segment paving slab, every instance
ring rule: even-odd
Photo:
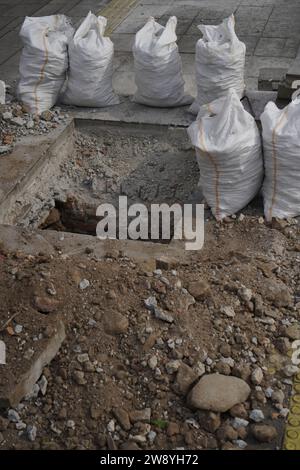
[[[295,58],[300,44],[300,39],[295,37],[296,38],[271,38],[261,37],[258,41],[257,45],[255,49],[255,55],[257,56],[278,57]]]
[[[300,79],[300,49],[295,59],[292,64],[287,73],[287,79],[288,81],[293,80]]]
[[[292,65],[294,60],[292,58],[278,57],[267,57],[251,56],[246,58],[246,75],[250,77],[258,77],[261,69],[264,68],[281,68],[288,69]]]
[[[249,6],[240,6],[237,10],[235,14],[236,24],[236,33],[239,35],[261,36],[267,23],[272,11],[272,7],[270,6],[257,7]]]
[[[280,5],[282,6],[274,7],[274,8],[267,23],[263,32],[263,37],[275,37],[282,38],[295,37],[299,37],[300,8],[300,6],[296,7],[289,7]]]

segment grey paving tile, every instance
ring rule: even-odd
[[[13,18],[9,17],[10,19],[10,23],[0,30],[0,39],[9,32],[15,30],[16,30],[19,32],[21,26],[25,18],[25,16],[21,16],[23,17],[17,17]],[[1,46],[1,42],[0,40],[0,44]]]
[[[113,78],[113,87],[116,93],[122,95],[133,95],[136,90],[136,88],[134,78],[134,74],[133,70],[131,71],[118,71],[114,73]]]
[[[237,10],[235,16],[236,22],[236,26],[235,28],[238,35],[242,35],[261,36],[272,12],[272,6],[257,7],[245,6],[240,6]]]
[[[87,1],[83,1],[81,0],[80,3],[76,4],[71,10],[72,15],[77,16],[85,16],[87,15],[89,11],[91,11],[96,14],[98,13],[105,3],[109,3],[107,1],[91,0]]]
[[[30,16],[32,15],[47,3],[47,0],[44,1],[42,0],[40,2],[24,3],[23,2],[10,8],[6,11],[1,14],[4,16],[16,16]]]
[[[14,9],[14,6],[9,4],[10,3],[5,3],[7,4],[1,4],[0,7],[0,17],[2,18],[9,15],[7,14]]]
[[[110,37],[114,44],[114,47],[115,51],[120,52],[131,52],[134,41],[135,35],[133,34],[119,34],[115,33],[117,34],[112,34]]]
[[[247,77],[246,75],[245,79],[246,91],[249,90],[257,90],[258,88],[258,78],[254,77]]]
[[[260,69],[265,68],[283,68],[287,69],[293,64],[293,59],[289,58],[277,57],[266,57],[250,56],[246,58],[246,76],[253,77],[258,77],[259,75]]]
[[[199,35],[186,35],[179,40],[178,42],[179,52],[184,53],[195,53],[196,42],[198,41],[201,36],[201,34]]]
[[[190,28],[192,21],[192,19],[186,19],[183,17],[177,17],[178,22],[177,23],[176,32],[178,36],[180,36],[186,33],[186,31]],[[159,18],[158,22],[164,26],[165,26],[167,22],[171,15],[172,14],[166,14]]]
[[[291,37],[299,36],[300,32],[300,7],[286,7],[282,6],[275,7],[267,23],[263,33],[263,37],[276,37],[280,38]]]
[[[185,53],[181,55],[182,65],[182,67],[184,74],[194,74],[195,70],[195,54],[193,53]]]
[[[199,4],[200,8],[200,10],[196,18],[196,21],[202,22],[206,20],[213,20],[217,23],[222,21],[225,18],[229,16],[236,11],[237,7],[226,7],[218,8],[214,7],[214,4],[212,3],[211,7],[201,7],[201,4]]]
[[[163,0],[143,0],[141,3],[141,4],[146,5],[160,5],[162,1]],[[165,0],[163,4],[170,5],[174,3],[174,0]]]
[[[239,6],[241,0],[174,0],[174,6],[178,6],[176,5],[183,6],[181,5],[188,6],[193,6],[196,8],[208,7],[212,7],[217,9],[224,8],[235,8]]]
[[[14,16],[11,17],[7,16],[5,17],[1,17],[0,20],[0,31],[8,24],[14,19]]]
[[[277,4],[278,4],[278,0],[241,0],[240,6],[257,6],[259,7],[262,6],[273,6]]]
[[[239,36],[239,39],[246,44],[246,55],[253,55],[257,45],[259,38],[256,36]]]
[[[21,50],[21,48],[20,47],[12,46],[10,48],[6,47],[0,46],[0,58],[1,72],[1,76],[2,76],[6,67],[2,65],[6,63],[6,61],[9,59],[17,52]]]
[[[300,38],[269,38],[263,37],[259,39],[257,46],[255,50],[255,55],[260,56],[283,57],[292,58],[296,57],[297,53],[300,43]]]
[[[10,7],[11,5],[11,7],[20,3],[20,0],[0,0],[0,5],[8,5],[8,3]]]
[[[1,79],[5,81],[7,83],[12,85],[12,84],[18,80],[19,74],[19,63],[20,59],[21,51],[18,51],[8,59],[5,63],[5,67],[1,67]]]
[[[148,19],[150,16],[154,16],[155,18],[159,18],[163,15],[168,11],[170,11],[169,9],[169,5],[165,3],[161,1],[159,5],[144,5],[142,2],[139,6],[138,4],[127,17],[127,19],[136,20],[144,19]]]
[[[48,3],[35,12],[33,16],[37,17],[40,16],[46,16],[54,14],[57,14],[62,7],[67,3],[65,0],[50,0]]]
[[[17,50],[22,47],[22,42],[19,36],[19,29],[14,29],[3,36],[0,41],[0,48],[3,49],[8,48],[6,49],[11,50],[13,49]]]
[[[125,19],[114,31],[114,33],[135,33],[140,29],[143,27],[147,20],[146,18],[143,18],[138,20],[136,19]]]
[[[286,38],[299,37],[299,21],[287,20],[275,20],[273,21],[269,21],[266,26],[263,32],[263,37]]]

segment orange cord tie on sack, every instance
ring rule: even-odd
[[[49,53],[48,51],[46,38],[49,30],[49,28],[47,28],[43,34],[43,42],[45,53],[45,59],[41,69],[39,79],[36,84],[35,86],[34,93],[35,105],[36,111],[35,113],[37,117],[39,114],[39,101],[40,101],[37,95],[37,91],[39,86],[40,86],[44,79],[45,75],[45,69],[48,63],[49,59]]]

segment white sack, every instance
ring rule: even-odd
[[[65,80],[65,75],[68,65],[67,45],[74,31],[65,15],[54,15],[53,16],[37,17],[26,17],[23,24],[20,32],[20,36],[24,45],[21,57],[19,70],[20,74],[20,80],[18,86],[18,96],[30,113],[35,114],[39,114],[46,110],[50,109],[56,102],[60,91]]]
[[[114,46],[110,38],[104,37],[104,33],[107,22],[106,18],[100,16],[98,17],[90,12],[89,13],[76,32],[69,46],[69,56],[70,66],[66,91],[63,97],[63,103],[80,106],[99,107],[118,104],[119,100],[113,91],[112,85]]]
[[[282,110],[278,109],[274,102],[269,102],[266,106],[261,118],[263,133],[264,159],[265,161],[265,178],[263,186],[264,208],[265,216],[268,221],[271,221],[272,217],[283,218],[298,216],[300,215],[300,98],[297,98]]]
[[[189,111],[196,115],[201,105],[213,101],[226,94],[229,89],[235,89],[240,99],[243,97],[245,87],[244,80],[245,57],[246,49],[245,44],[238,39],[234,27],[235,23],[234,16],[232,15],[228,18],[224,19],[220,25],[199,25],[198,27],[203,34],[203,38],[199,39],[196,45],[196,73],[197,97]]]
[[[151,17],[140,31],[137,32],[133,48],[135,79],[137,90],[133,98],[135,102],[150,106],[159,107],[172,107],[190,104],[193,98],[184,94],[184,83],[182,71],[182,65],[176,42],[177,38],[176,34],[177,18],[174,16],[168,20],[166,27],[161,26]]]
[[[202,106],[196,120],[188,129],[188,133],[195,148],[200,171],[200,185],[206,200],[217,220],[220,220],[235,213],[245,207],[255,196],[261,187],[263,175],[263,165],[260,135],[255,120],[243,107],[235,90],[229,90],[225,96],[207,105]]]

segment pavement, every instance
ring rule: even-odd
[[[179,49],[182,55],[183,68],[187,91],[194,95],[196,91],[194,72],[194,51],[196,42],[201,35],[197,27],[200,23],[217,24],[225,17],[234,12],[236,19],[236,31],[241,40],[245,42],[247,47],[246,70],[246,84],[248,89],[256,89],[260,68],[280,68],[288,70],[294,62],[300,43],[300,4],[298,0],[143,0],[134,2],[127,0],[76,0],[0,0],[0,78],[11,84],[17,80],[19,59],[22,46],[18,35],[24,16],[40,16],[61,13],[68,14],[76,24],[91,10],[96,13],[109,4],[117,4],[113,15],[118,15],[118,5],[122,4],[122,8],[127,3],[131,5],[131,9],[124,13],[125,18],[115,22],[111,37],[115,45],[115,62],[114,85],[118,93],[128,95],[134,92],[133,61],[131,51],[135,33],[141,28],[149,16],[153,16],[164,25],[170,15],[175,15],[179,18],[177,30]]]

